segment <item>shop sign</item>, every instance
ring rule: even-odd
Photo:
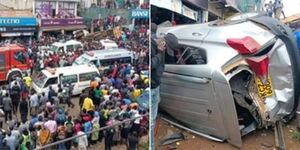
[[[35,26],[37,25],[36,18],[25,18],[9,17],[0,17],[0,27],[3,26]]]
[[[41,25],[42,27],[51,26],[62,26],[77,25],[84,25],[84,19],[82,18],[78,18],[62,19],[58,19],[55,18],[51,19],[42,19],[41,21]]]
[[[173,8],[172,9],[173,11],[178,13],[181,14],[182,14],[182,4],[181,0],[173,0],[173,5],[172,3]]]
[[[149,10],[147,9],[132,9],[131,12],[131,18],[149,18]]]
[[[0,32],[4,33],[13,32],[37,32],[38,30],[37,26],[14,26],[16,27],[9,26],[11,27],[0,27]]]
[[[197,20],[198,16],[198,12],[190,8],[188,8],[188,7],[183,5],[182,9],[183,15],[194,20]]]

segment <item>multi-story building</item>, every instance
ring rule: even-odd
[[[167,20],[172,22],[176,22],[176,24],[182,24],[198,22],[204,22],[211,21],[217,19],[223,19],[236,13],[241,12],[241,13],[257,11],[261,11],[263,4],[262,0],[246,0],[248,1],[242,0],[151,0],[151,13],[156,13],[150,16],[154,16],[158,17],[151,20],[159,24]]]
[[[34,0],[0,0],[0,9],[11,8],[13,8],[15,10],[29,10],[31,11],[32,9]]]
[[[72,31],[86,28],[84,20],[84,18],[77,16],[77,12],[78,6],[81,1],[79,0],[35,0],[33,4],[33,12],[36,16],[39,22],[40,29],[39,31],[39,35],[40,35],[44,32],[59,31],[63,32],[63,33],[67,31]]]
[[[38,26],[37,21],[30,9],[30,5],[28,5],[24,0],[24,4],[23,6],[18,2],[15,0],[9,0],[11,1],[4,0],[0,0],[0,37],[1,41],[8,40],[13,40],[17,38],[27,39],[29,40],[33,37],[37,37],[38,30]],[[11,7],[15,4],[16,7]]]

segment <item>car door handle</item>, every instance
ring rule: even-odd
[[[183,81],[197,83],[203,84],[207,84],[208,83],[210,79],[205,77],[196,77],[185,75],[178,74],[166,72],[164,72],[164,77],[167,78],[173,78],[173,79],[175,78]]]
[[[200,32],[193,32],[192,35],[195,36],[202,36],[204,34]]]

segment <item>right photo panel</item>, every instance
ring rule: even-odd
[[[300,146],[300,108],[299,104],[300,76],[300,9],[300,1],[273,0],[157,0],[151,0],[151,47],[151,90],[150,113],[150,150],[258,150],[262,149],[279,150],[297,150]]]

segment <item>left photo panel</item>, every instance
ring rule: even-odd
[[[149,19],[150,14],[149,5],[149,0],[13,0],[0,0],[0,149],[15,150],[39,150],[43,149],[68,150],[72,149],[87,150],[149,150],[149,145],[149,82],[149,45],[150,40]]]

